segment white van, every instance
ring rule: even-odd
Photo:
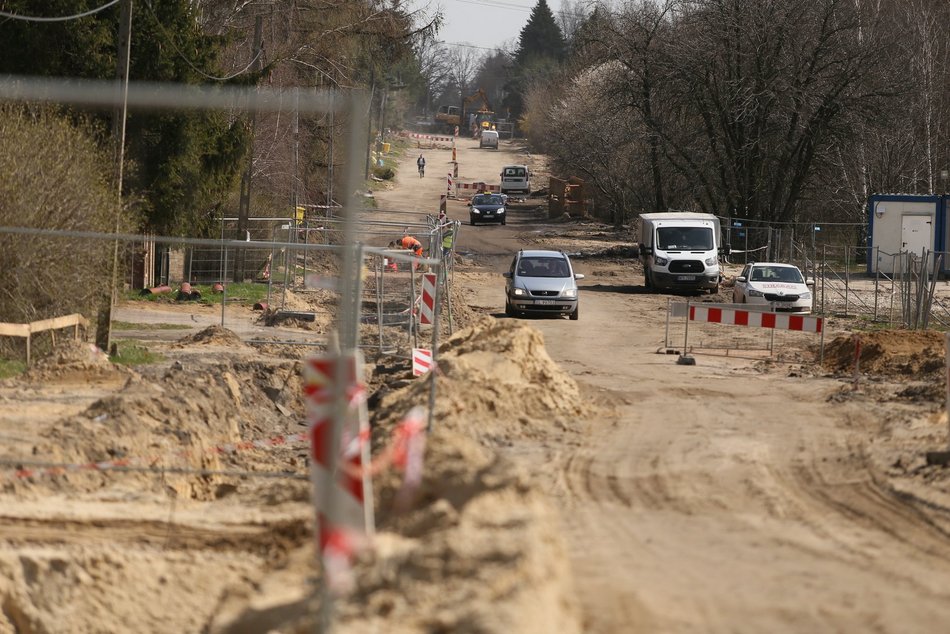
[[[527,195],[531,193],[530,176],[530,172],[526,165],[508,165],[503,167],[501,173],[500,192],[503,194],[518,194]]]
[[[650,289],[676,289],[714,293],[718,290],[720,278],[719,256],[721,249],[720,219],[713,214],[680,212],[641,214],[639,254],[644,270],[645,286]]]
[[[493,130],[485,130],[481,132],[479,148],[491,148],[498,149],[499,136],[497,131]]]

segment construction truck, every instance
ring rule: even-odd
[[[461,126],[461,109],[456,106],[440,105],[434,117],[436,124],[442,132],[449,134],[453,134],[456,127]]]

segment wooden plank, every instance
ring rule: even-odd
[[[81,314],[72,314],[70,315],[31,322],[28,326],[30,332],[35,333],[49,330],[58,329],[80,325],[86,326],[89,324]]]
[[[30,334],[30,325],[28,324],[0,323],[0,336],[28,337]]]

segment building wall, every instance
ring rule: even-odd
[[[944,226],[942,215],[944,206],[940,196],[894,195],[874,195],[869,199],[868,212],[870,228],[869,235],[868,272],[872,274],[877,272],[893,274],[893,255],[907,250],[903,243],[902,229],[904,216],[927,217],[930,223],[930,235],[928,249],[939,251],[946,242],[940,231]]]

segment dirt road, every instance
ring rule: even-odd
[[[940,510],[928,516],[891,488],[869,460],[868,443],[882,429],[881,412],[860,404],[836,404],[828,398],[841,390],[842,381],[813,375],[788,376],[782,367],[763,373],[752,361],[702,355],[695,366],[675,365],[675,357],[655,354],[663,339],[665,297],[640,293],[641,278],[631,266],[580,260],[576,268],[589,276],[581,285],[581,320],[533,319],[528,322],[543,333],[548,353],[597,398],[616,404],[618,418],[580,421],[576,435],[553,435],[542,443],[517,443],[508,450],[518,462],[528,463],[557,506],[569,549],[586,632],[810,632],[823,631],[944,632],[950,611],[950,544]],[[572,250],[572,241],[557,242],[558,227],[527,206],[512,212],[507,227],[463,227],[459,249],[479,265],[466,279],[473,307],[503,318],[502,270],[517,247],[535,245]],[[503,163],[525,162],[507,142],[495,153],[462,141],[459,151],[460,175],[491,180]],[[398,198],[420,205],[430,204],[442,184],[413,180],[411,192],[398,188]],[[450,202],[449,215],[465,221],[465,206]]]

